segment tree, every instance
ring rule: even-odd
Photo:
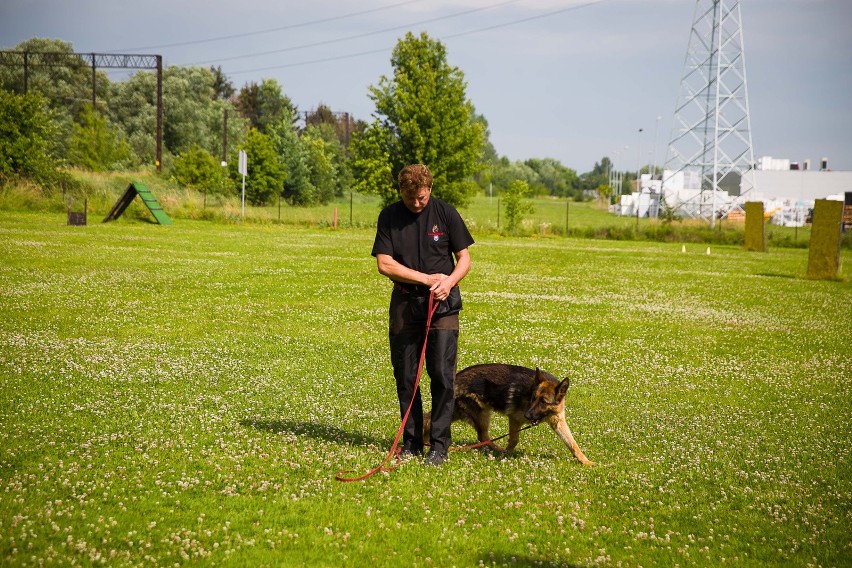
[[[363,176],[358,186],[382,197],[385,204],[397,199],[396,191],[383,185],[375,186],[371,183],[386,183],[386,172],[390,171],[392,181],[403,167],[411,163],[425,163],[433,173],[435,195],[457,206],[464,206],[478,189],[471,176],[480,170],[485,128],[481,121],[476,121],[473,105],[467,98],[465,77],[459,69],[448,64],[444,45],[439,41],[433,40],[424,32],[418,38],[409,32],[395,47],[392,56],[393,78],[382,76],[377,86],[369,87],[370,97],[374,102],[379,120],[367,127],[368,131],[377,129],[381,132],[366,132],[362,138],[365,143],[358,145],[358,152],[373,151],[372,155],[359,154],[356,159],[360,165],[354,169]]]
[[[608,157],[604,156],[600,162],[596,162],[591,172],[584,173],[580,178],[580,188],[584,190],[594,190],[601,185],[605,185],[609,183],[609,176],[612,165],[611,161]]]
[[[490,140],[490,132],[487,121],[485,117],[474,112],[472,120],[479,123],[483,130],[483,140],[481,160],[481,169],[473,176],[480,190],[488,194],[489,191],[493,191],[493,176],[495,169],[499,167],[501,159]]]
[[[533,206],[532,202],[523,200],[530,195],[530,189],[527,183],[522,180],[515,180],[503,194],[503,200],[508,232],[514,232],[520,224],[525,214],[533,212]]]
[[[182,186],[198,190],[206,194],[225,190],[226,185],[223,173],[224,169],[212,155],[197,144],[193,144],[188,150],[175,158],[172,175],[176,182]]]
[[[596,163],[594,167],[593,172],[597,174],[606,174],[608,175],[611,169],[612,165],[610,158],[608,156],[604,156],[599,163]]]
[[[265,205],[271,202],[272,198],[280,192],[287,175],[277,153],[272,139],[255,129],[250,129],[247,135],[243,147],[246,152],[248,160],[248,172],[246,178],[246,198],[252,205]],[[231,165],[233,178],[241,178],[238,173],[236,160],[233,160]]]
[[[269,134],[272,128],[278,125],[284,116],[290,115],[294,118],[296,109],[289,98],[282,93],[282,88],[275,79],[264,79],[260,85],[253,82],[244,86],[241,90],[236,101],[236,106],[242,116],[250,121],[252,127],[265,134]]]
[[[334,197],[341,197],[351,184],[351,174],[345,154],[345,149],[339,140],[333,125],[325,123],[308,126],[302,135],[302,140],[305,145],[309,146],[308,157],[311,173],[311,180],[317,191],[318,200],[322,203],[326,203]]]
[[[316,109],[306,114],[306,127],[319,125],[322,124],[327,124],[332,126],[336,126],[338,121],[330,107],[320,102]]]
[[[163,145],[164,162],[168,161],[171,155],[178,155],[188,151],[193,144],[197,144],[213,156],[220,156],[222,151],[224,111],[233,109],[232,103],[216,98],[215,73],[209,69],[197,68],[167,67],[163,73],[163,100],[164,106]],[[156,75],[151,72],[137,72],[124,82],[112,84],[110,92],[110,110],[112,122],[120,126],[128,143],[140,162],[152,164],[156,156],[156,130],[157,118],[156,95]],[[244,134],[244,120],[228,120],[228,148],[236,148],[242,143]],[[229,118],[239,118],[232,112]]]
[[[292,205],[308,205],[316,202],[315,190],[310,180],[310,172],[307,153],[297,132],[293,125],[294,111],[291,109],[286,111],[278,123],[271,128],[270,137],[273,142],[274,149],[286,173],[286,178],[280,191],[283,198]]]
[[[26,93],[40,93],[51,110],[53,119],[57,129],[57,139],[59,143],[56,150],[58,156],[64,158],[66,154],[65,144],[69,138],[75,121],[79,121],[86,105],[92,102],[92,69],[76,57],[58,59],[63,64],[39,65],[30,64],[27,68]],[[71,43],[62,40],[39,38],[31,38],[17,45],[14,51],[49,53],[73,54],[74,50]],[[0,88],[9,91],[24,94],[24,67],[0,66]],[[110,82],[106,74],[98,70],[96,77],[96,95],[99,110],[104,110],[102,103],[108,100]]]
[[[0,182],[14,178],[29,178],[35,181],[45,183],[52,181],[56,176],[56,161],[54,156],[55,138],[57,130],[50,111],[44,98],[37,94],[20,95],[0,89]]]
[[[484,162],[489,164],[498,161],[499,157],[495,147],[493,145],[490,140],[490,131],[487,119],[483,115],[477,114],[474,110],[472,120],[480,124],[483,132],[483,148],[481,157]]]
[[[163,73],[163,95],[165,106],[165,113],[163,129],[163,143],[173,155],[187,151],[193,144],[198,144],[213,154],[221,145],[223,110],[224,102],[216,99],[214,87],[214,75],[209,69],[194,67],[170,67]]]
[[[116,134],[108,123],[107,119],[94,111],[91,105],[87,104],[84,109],[79,121],[73,125],[73,130],[68,145],[68,160],[70,164],[92,171],[104,171],[125,168],[131,161],[131,152],[130,148],[121,136]]]
[[[231,80],[229,80],[222,70],[221,66],[211,66],[210,70],[213,76],[213,84],[214,98],[224,100],[228,100],[235,94],[236,90]]]
[[[305,134],[302,139],[309,165],[310,165],[309,178],[314,190],[314,199],[321,204],[326,204],[334,197],[335,191],[336,171],[329,153],[326,148],[326,143],[321,137],[309,134]]]
[[[356,134],[353,138],[351,149],[353,157],[350,163],[352,168],[355,181],[354,188],[358,192],[367,194],[371,193],[379,195],[383,203],[391,203],[399,197],[392,172],[390,149],[390,133],[381,127],[378,121],[375,121],[362,132]]]
[[[492,166],[492,179],[495,187],[501,191],[507,190],[511,186],[514,181],[524,181],[528,187],[542,186],[538,173],[531,167],[527,164],[521,161],[510,162],[505,156],[497,163]]]
[[[363,131],[366,125],[363,121],[355,120],[348,112],[338,113],[333,112],[329,107],[322,103],[320,103],[315,110],[306,114],[306,127],[327,125],[331,126],[336,137],[340,144],[344,149],[348,147],[355,133]]]
[[[156,157],[156,130],[157,118],[156,95],[156,75],[151,72],[137,72],[125,81],[114,83],[110,86],[111,98],[110,112],[112,121],[120,126],[131,149],[140,163],[154,164]],[[169,93],[164,88],[164,100]]]
[[[542,159],[529,159],[525,163],[538,174],[541,186],[544,188],[546,194],[553,196],[566,197],[574,194],[579,180],[575,171],[564,166],[557,160],[550,158]]]
[[[605,184],[599,185],[596,191],[601,204],[609,205],[611,196],[612,196],[614,189],[611,185]]]

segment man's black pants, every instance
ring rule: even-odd
[[[405,297],[395,291],[391,300],[389,337],[392,363],[400,407],[400,416],[404,416],[410,402],[413,406],[403,429],[403,447],[416,453],[423,450],[423,408],[419,387],[415,395],[414,388],[425,332],[425,322],[412,322],[407,316]],[[429,333],[425,359],[425,369],[429,376],[432,401],[431,449],[445,453],[451,445],[451,427],[454,405],[454,380],[456,369],[458,342],[458,313],[433,320]]]

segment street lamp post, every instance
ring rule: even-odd
[[[657,137],[660,122],[662,117],[661,116],[657,116],[656,120],[654,136],[653,144],[652,163],[653,172],[652,175],[652,179],[655,179],[656,173],[656,159]]]
[[[641,198],[641,133],[643,132],[643,128],[639,128],[637,135],[637,168],[636,187],[637,193],[635,206],[636,208],[636,225],[638,230],[639,216],[639,206]]]

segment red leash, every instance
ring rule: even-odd
[[[387,463],[399,454],[398,446],[404,430],[404,426],[408,419],[415,398],[417,394],[422,372],[432,317],[439,305],[434,299],[434,292],[430,291],[427,320],[423,345],[418,366],[418,371],[415,379],[413,395],[400,424],[393,443],[387,455],[379,465],[359,477],[343,477],[342,474],[349,473],[355,470],[343,470],[335,476],[336,481],[349,482],[360,481],[368,478],[379,472],[390,472],[397,466],[386,466]],[[509,436],[509,433],[499,437],[459,447],[451,447],[450,450],[467,450],[485,446]],[[518,430],[518,432],[534,427],[530,424]]]
[[[480,447],[485,446],[509,436],[509,433],[503,435],[496,438],[492,438],[488,440],[462,446],[451,447],[450,450],[465,450],[474,449]],[[520,432],[534,427],[534,424],[529,424],[517,430]]]
[[[395,469],[395,467],[386,467],[387,463],[399,454],[398,445],[403,433],[405,425],[409,417],[414,400],[417,395],[423,367],[428,339],[428,334],[430,330],[432,317],[440,303],[434,302],[434,292],[430,291],[427,317],[424,340],[414,386],[412,398],[402,419],[393,443],[385,459],[376,467],[361,476],[351,478],[342,476],[342,474],[350,472],[354,470],[345,470],[338,473],[335,477],[336,480],[343,482],[351,482],[364,480],[381,471],[386,472]]]

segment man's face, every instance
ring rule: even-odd
[[[413,191],[405,191],[401,192],[401,197],[404,204],[412,213],[419,213],[423,211],[427,205],[431,195],[431,187],[423,187]]]

